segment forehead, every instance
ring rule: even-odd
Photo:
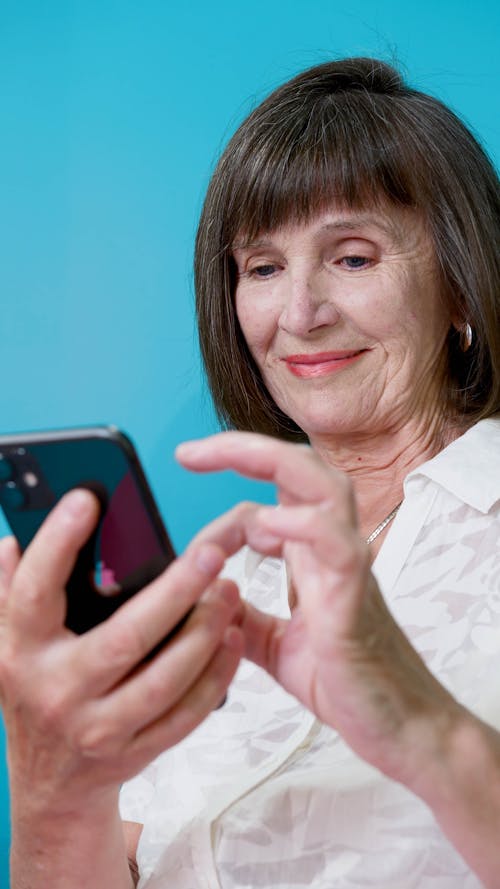
[[[338,235],[344,237],[379,237],[394,245],[399,246],[424,234],[426,227],[421,213],[418,209],[385,204],[375,207],[355,209],[342,206],[328,208],[301,222],[286,222],[271,231],[261,231],[251,238],[243,232],[239,232],[232,243],[232,251],[238,251],[267,245],[277,237],[290,237],[303,235],[320,238],[324,235]]]

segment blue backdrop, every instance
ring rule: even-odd
[[[500,5],[494,0],[424,0],[410,5],[397,0],[306,0],[286,3],[261,0],[242,6],[222,0],[194,0],[179,5],[159,0],[26,0],[0,0],[0,275],[2,334],[0,352],[0,431],[5,432],[101,422],[121,425],[135,439],[176,546],[181,549],[203,523],[241,498],[272,497],[272,492],[233,477],[191,477],[176,465],[171,455],[176,442],[217,428],[201,376],[194,328],[191,265],[193,239],[205,186],[219,150],[236,125],[270,89],[299,70],[334,56],[371,54],[397,61],[415,85],[439,96],[467,119],[496,160],[500,156],[498,97]],[[0,886],[7,886],[8,822],[5,771],[0,772]]]

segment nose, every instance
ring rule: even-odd
[[[297,336],[305,336],[319,327],[333,325],[338,321],[339,315],[332,290],[332,282],[327,281],[320,270],[304,269],[291,271],[283,283],[283,306],[279,319],[279,326],[288,333]]]

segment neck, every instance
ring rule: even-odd
[[[431,424],[426,417],[426,422],[401,425],[377,433],[334,436],[311,439],[311,444],[326,462],[350,476],[353,486],[357,504],[360,533],[366,538],[385,517],[403,498],[403,483],[408,473],[438,453],[465,430],[453,423],[434,420]],[[375,553],[383,540],[387,529],[372,546]]]

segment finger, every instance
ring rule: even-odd
[[[92,751],[104,755],[125,747],[130,738],[148,724],[155,721],[177,704],[204,673],[223,641],[225,631],[232,619],[237,617],[240,610],[238,590],[232,582],[217,580],[207,596],[200,601],[183,627],[153,661],[144,664],[128,679],[92,705],[90,712],[83,713],[88,729],[85,738],[80,737],[80,743],[86,752]]]
[[[233,554],[246,544],[250,545],[253,549],[266,555],[280,556],[282,548],[282,538],[275,535],[264,529],[255,519],[261,506],[250,502],[243,502],[216,519],[200,531],[193,540],[191,546],[209,542],[222,547],[228,557]]]
[[[263,536],[267,533],[283,543],[291,540],[310,544],[321,559],[337,570],[341,569],[344,560],[351,561],[353,542],[359,540],[349,521],[351,517],[337,504],[326,501],[318,506],[261,507],[254,513],[253,520],[256,526],[262,528]]]
[[[240,624],[245,640],[244,656],[267,671],[272,677],[277,678],[280,642],[288,628],[290,623],[289,619],[279,618],[261,611],[245,601],[242,619]]]
[[[6,619],[7,611],[7,605],[12,578],[20,559],[20,553],[18,544],[14,537],[10,536],[0,540],[0,619],[3,624]]]
[[[63,497],[45,521],[27,549],[12,580],[12,594],[8,600],[14,628],[18,629],[24,639],[31,638],[36,639],[45,638],[61,628],[64,621],[66,609],[65,587],[77,557],[78,551],[86,541],[94,528],[99,514],[99,505],[97,499],[88,490],[74,490]]]
[[[320,502],[329,497],[336,488],[354,504],[351,486],[345,476],[329,467],[308,446],[292,444],[258,434],[238,432],[225,432],[205,439],[183,443],[176,450],[176,457],[185,467],[197,472],[231,469],[251,478],[274,482],[288,496],[299,502]]]
[[[318,598],[312,615],[308,616],[302,607],[295,609],[290,620],[284,619],[265,614],[246,602],[241,627],[245,637],[245,657],[264,669],[289,692],[306,701],[310,692],[308,688],[308,674],[315,663],[325,657],[331,657],[334,652],[338,635],[335,626],[333,630]]]
[[[214,580],[224,565],[225,554],[221,548],[209,543],[191,547],[179,557],[155,580],[118,609],[112,616],[81,637],[74,649],[74,672],[82,671],[87,695],[101,694],[117,683],[137,665],[177,626]]]
[[[0,540],[0,584],[8,587],[10,583],[21,558],[19,546],[16,540],[13,536],[9,536]]]
[[[192,731],[210,714],[215,710],[222,700],[235,673],[242,655],[244,643],[242,631],[237,627],[229,626],[225,634],[223,643],[219,648],[207,668],[190,690],[174,707],[155,722],[149,725],[138,734],[129,748],[132,759],[148,762],[161,751],[178,743]]]
[[[329,653],[336,640],[349,637],[358,625],[363,613],[361,606],[366,597],[370,563],[370,555],[368,547],[355,528],[339,517],[339,510],[336,504],[326,502],[318,506],[303,506],[271,508],[261,507],[255,515],[254,520],[275,536],[282,539],[282,550],[294,583],[293,587],[309,630],[314,637],[317,654]]]
[[[362,606],[370,591],[369,559],[366,555],[364,546],[358,547],[358,540],[353,540],[350,546],[347,540],[336,563],[328,564],[317,557],[310,544],[292,542],[285,545],[286,560],[294,580],[300,606],[295,612],[300,612],[302,620],[307,629],[309,640],[318,658],[331,657],[339,644],[351,646],[353,637],[357,635],[366,613]]]

